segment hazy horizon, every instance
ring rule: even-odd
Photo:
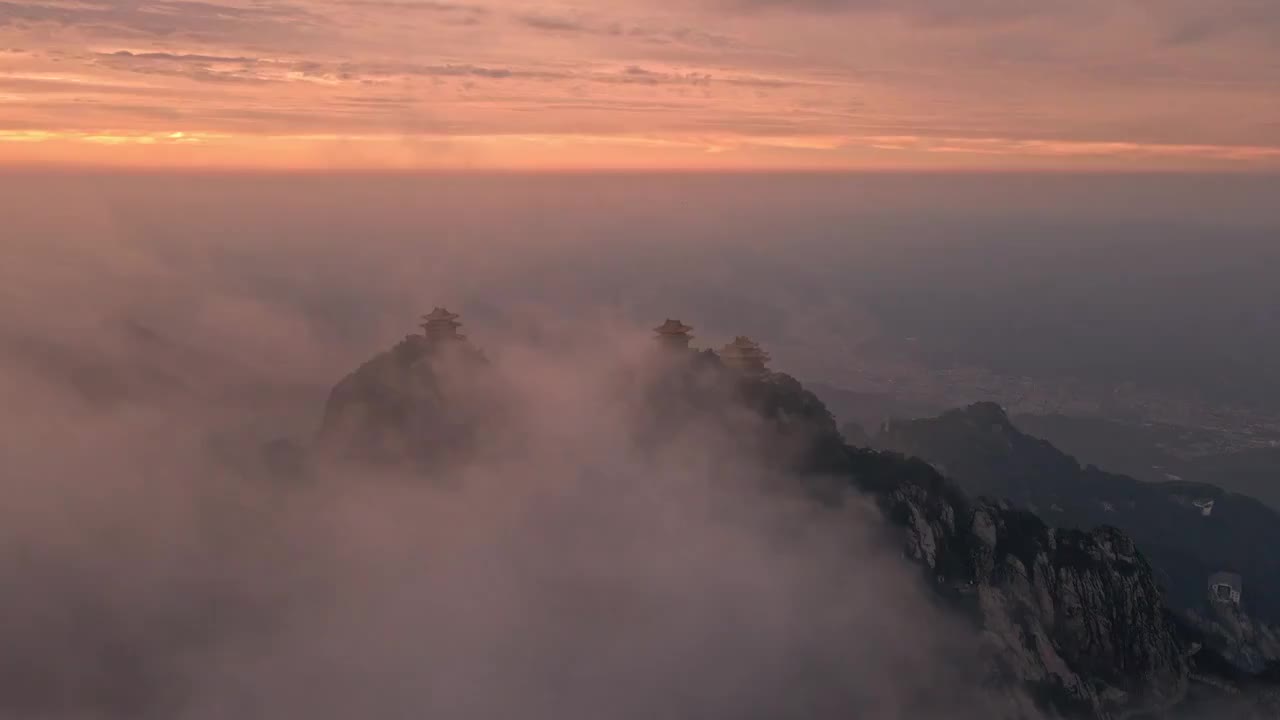
[[[710,346],[745,332],[769,344],[778,360],[801,377],[840,384],[863,366],[976,367],[1045,379],[1076,377],[1102,388],[1127,383],[1188,394],[1204,404],[1268,403],[1280,392],[1268,368],[1280,358],[1272,277],[1280,252],[1271,240],[1280,224],[1280,177],[1231,175],[819,174],[625,174],[548,176],[506,173],[116,174],[0,174],[10,237],[23,249],[9,291],[32,285],[28,299],[38,301],[42,267],[74,262],[102,262],[129,283],[128,257],[166,278],[164,293],[181,292],[184,273],[198,272],[222,292],[303,313],[305,332],[336,333],[370,351],[398,337],[424,307],[444,303],[462,311],[479,337],[529,308],[578,315],[604,309],[641,323],[681,315]],[[127,312],[162,316],[164,307],[130,297]],[[110,305],[125,287],[111,287],[95,312],[126,312]],[[208,300],[178,295],[165,301],[200,305]],[[92,273],[79,292],[96,292]]]
[[[1280,618],[1270,550],[1280,506],[1280,0],[125,0],[0,0],[0,609],[0,720],[780,720],[1008,720],[1275,716],[1280,705]]]

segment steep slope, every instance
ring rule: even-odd
[[[989,502],[970,502],[926,465],[871,451],[851,451],[855,482],[874,492],[889,518],[906,530],[905,553],[925,567],[938,591],[971,613],[980,622],[1000,669],[1029,685],[1043,704],[1065,714],[1110,717],[1136,710],[1158,711],[1177,702],[1185,690],[1188,668],[1184,653],[1164,612],[1162,595],[1149,567],[1128,537],[1112,528],[1090,532],[1051,529],[1032,514]]]
[[[485,365],[483,354],[464,342],[437,342],[420,335],[409,335],[388,351],[379,354],[348,375],[333,388],[326,403],[316,444],[319,452],[330,457],[356,461],[396,463],[407,459],[422,462],[437,462],[455,452],[464,452],[475,440],[476,424],[484,409],[483,389],[475,383],[475,373]]]
[[[1233,605],[1220,603],[1212,603],[1200,610],[1187,610],[1182,619],[1201,636],[1201,643],[1206,644],[1234,666],[1250,673],[1261,673],[1280,660],[1280,629],[1252,618]]]
[[[834,419],[820,400],[789,376],[773,373],[741,384],[749,405],[785,428],[798,425],[810,440],[802,470],[837,475],[844,483],[873,496],[890,522],[901,529],[904,555],[919,564],[926,581],[946,601],[981,627],[992,682],[1013,679],[1030,691],[1040,706],[1064,715],[1109,718],[1136,712],[1162,712],[1176,705],[1185,695],[1191,670],[1188,653],[1165,609],[1163,595],[1150,567],[1129,537],[1114,528],[1089,531],[1051,529],[1033,514],[993,502],[974,501],[927,464],[893,454],[849,447],[839,437]]]
[[[904,555],[918,563],[938,594],[974,619],[983,631],[994,677],[1018,679],[1044,708],[1067,717],[1195,718],[1207,712],[1238,718],[1275,718],[1280,710],[1280,690],[1273,653],[1274,630],[1220,605],[1199,614],[1169,610],[1159,579],[1134,540],[1118,528],[1105,526],[1090,530],[1051,528],[1030,511],[1014,508],[1006,501],[972,500],[932,465],[891,452],[842,447],[843,461],[834,459],[828,442],[814,445],[819,467],[836,468],[858,488],[873,495],[889,520],[903,530]],[[810,417],[805,421],[825,438],[835,425]],[[998,408],[978,407],[988,420],[1004,417]],[[825,407],[813,411],[827,417]],[[997,473],[989,483],[999,485]]]
[[[1006,499],[1014,505],[1038,513],[1054,524],[1084,529],[1110,524],[1132,535],[1168,589],[1171,605],[1184,610],[1200,609],[1205,601],[1208,575],[1221,571],[1239,572],[1244,578],[1244,608],[1252,615],[1270,622],[1280,618],[1280,556],[1258,549],[1280,546],[1280,514],[1258,501],[1208,485],[1186,482],[1147,483],[1080,464],[1048,443],[1021,432],[997,405],[981,403],[934,418],[889,423],[874,440],[876,446],[927,460],[973,494]]]

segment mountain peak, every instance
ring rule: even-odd
[[[1011,430],[1014,426],[1004,407],[994,402],[984,401],[971,404],[954,412],[974,422],[994,427],[997,426]]]

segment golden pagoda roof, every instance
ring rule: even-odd
[[[687,333],[693,329],[692,326],[685,325],[680,320],[667,319],[663,325],[653,329],[656,333],[667,335],[678,335]]]

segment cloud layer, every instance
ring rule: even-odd
[[[0,386],[5,424],[0,498],[10,513],[0,533],[0,579],[9,588],[0,622],[0,717],[215,720],[226,718],[528,718],[777,717],[802,709],[807,717],[934,718],[992,717],[979,695],[974,636],[935,607],[917,572],[886,539],[878,512],[853,498],[845,512],[817,511],[721,425],[695,413],[679,417],[682,433],[643,447],[637,442],[654,361],[649,334],[579,304],[581,315],[523,313],[519,333],[478,333],[493,363],[485,386],[503,388],[504,413],[489,420],[481,453],[432,477],[406,477],[395,470],[325,466],[305,485],[266,476],[258,457],[259,442],[283,433],[311,434],[326,387],[401,330],[389,318],[353,318],[351,325],[383,338],[319,331],[314,304],[352,292],[363,300],[330,303],[350,309],[421,293],[425,276],[402,269],[408,253],[384,243],[368,248],[369,280],[352,277],[352,256],[311,237],[311,254],[242,239],[180,247],[143,240],[86,206],[66,223],[98,227],[96,236],[65,232],[53,243],[25,233],[22,268],[0,270],[7,302],[0,306]],[[341,326],[341,312],[330,306],[317,315]]]
[[[14,161],[170,165],[486,167],[623,166],[823,167],[996,165],[1007,166],[1212,167],[1275,166],[1280,145],[1280,102],[1272,90],[1280,81],[1280,13],[1266,0],[1232,0],[1222,3],[1090,0],[1063,6],[1010,0],[958,3],[935,0],[705,0],[699,3],[613,1],[592,3],[448,2],[397,0],[260,2],[163,0],[4,0],[0,5],[0,153]],[[877,141],[883,137],[915,137],[924,141],[906,148]],[[950,140],[985,143],[997,155]],[[164,142],[180,132],[186,143]]]

